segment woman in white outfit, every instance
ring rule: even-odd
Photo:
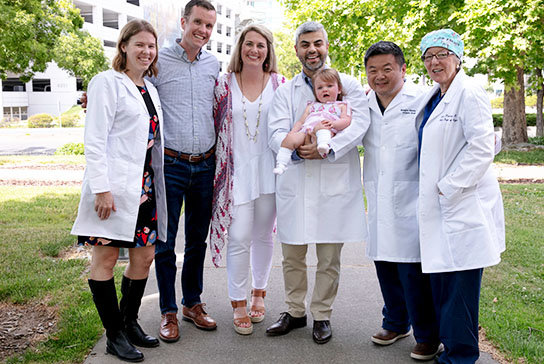
[[[245,335],[252,333],[254,323],[263,321],[265,312],[264,299],[271,266],[273,248],[272,235],[276,215],[275,198],[274,156],[267,143],[268,110],[278,85],[285,82],[285,78],[277,73],[272,33],[264,26],[251,24],[242,31],[236,44],[227,73],[220,78],[216,86],[214,112],[217,130],[216,167],[210,241],[210,247],[214,264],[218,266],[221,260],[221,250],[227,243],[227,260],[228,292],[234,312],[234,328],[237,333]],[[249,315],[247,311],[247,285],[250,266],[253,286]]]
[[[449,28],[428,33],[421,41],[422,59],[430,77],[436,84],[424,99],[416,114],[416,124],[419,135],[420,170],[419,175],[419,207],[418,211],[421,260],[423,273],[430,273],[433,300],[439,324],[439,339],[444,345],[444,351],[435,362],[441,363],[470,364],[475,363],[479,356],[478,341],[478,310],[481,280],[484,268],[500,263],[500,255],[505,248],[503,203],[498,183],[491,166],[495,154],[494,133],[490,103],[485,91],[463,72],[461,65],[464,45],[459,35]]]

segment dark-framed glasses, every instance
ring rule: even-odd
[[[441,52],[434,54],[426,54],[421,56],[421,60],[424,62],[431,62],[434,56],[438,60],[442,60],[446,58],[450,55],[454,54],[454,52],[450,51],[441,51]]]

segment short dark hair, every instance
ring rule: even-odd
[[[405,64],[405,60],[404,55],[400,47],[394,43],[389,41],[380,41],[375,43],[368,48],[365,54],[364,58],[364,62],[365,68],[369,58],[373,56],[379,55],[390,54],[394,56],[399,66],[401,67]]]
[[[216,11],[216,10],[212,3],[206,0],[190,0],[186,5],[184,9],[184,13],[182,17],[187,18],[191,15],[192,9],[194,6],[198,6],[211,11]]]

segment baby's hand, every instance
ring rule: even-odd
[[[333,128],[333,125],[331,121],[327,120],[323,120],[321,123],[325,128],[329,129]]]

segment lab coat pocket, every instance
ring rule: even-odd
[[[330,164],[324,163],[321,164],[320,189],[320,193],[324,195],[329,196],[339,195],[344,193],[350,189],[349,178],[349,168],[348,164],[342,163],[332,163]]]
[[[119,158],[109,159],[108,171],[108,175],[110,184],[110,188],[112,193],[117,195],[124,192],[127,186],[128,161]]]
[[[414,126],[415,124],[415,115],[407,114],[397,120],[398,123],[394,129],[395,141],[396,146],[410,147],[417,146],[418,141],[418,137],[416,129]]]
[[[278,196],[283,197],[296,197],[296,172],[292,165],[290,168],[286,170],[283,174],[278,176],[276,180],[276,192]]]
[[[468,231],[482,227],[486,227],[486,220],[480,203],[479,198],[474,189],[464,192],[449,199],[442,195],[439,195],[439,200],[443,223],[443,228],[446,235],[451,234],[455,234],[464,231]]]
[[[419,183],[411,181],[395,181],[393,188],[393,196],[394,202],[395,216],[402,217],[408,217],[416,215],[416,204],[418,193]]]

